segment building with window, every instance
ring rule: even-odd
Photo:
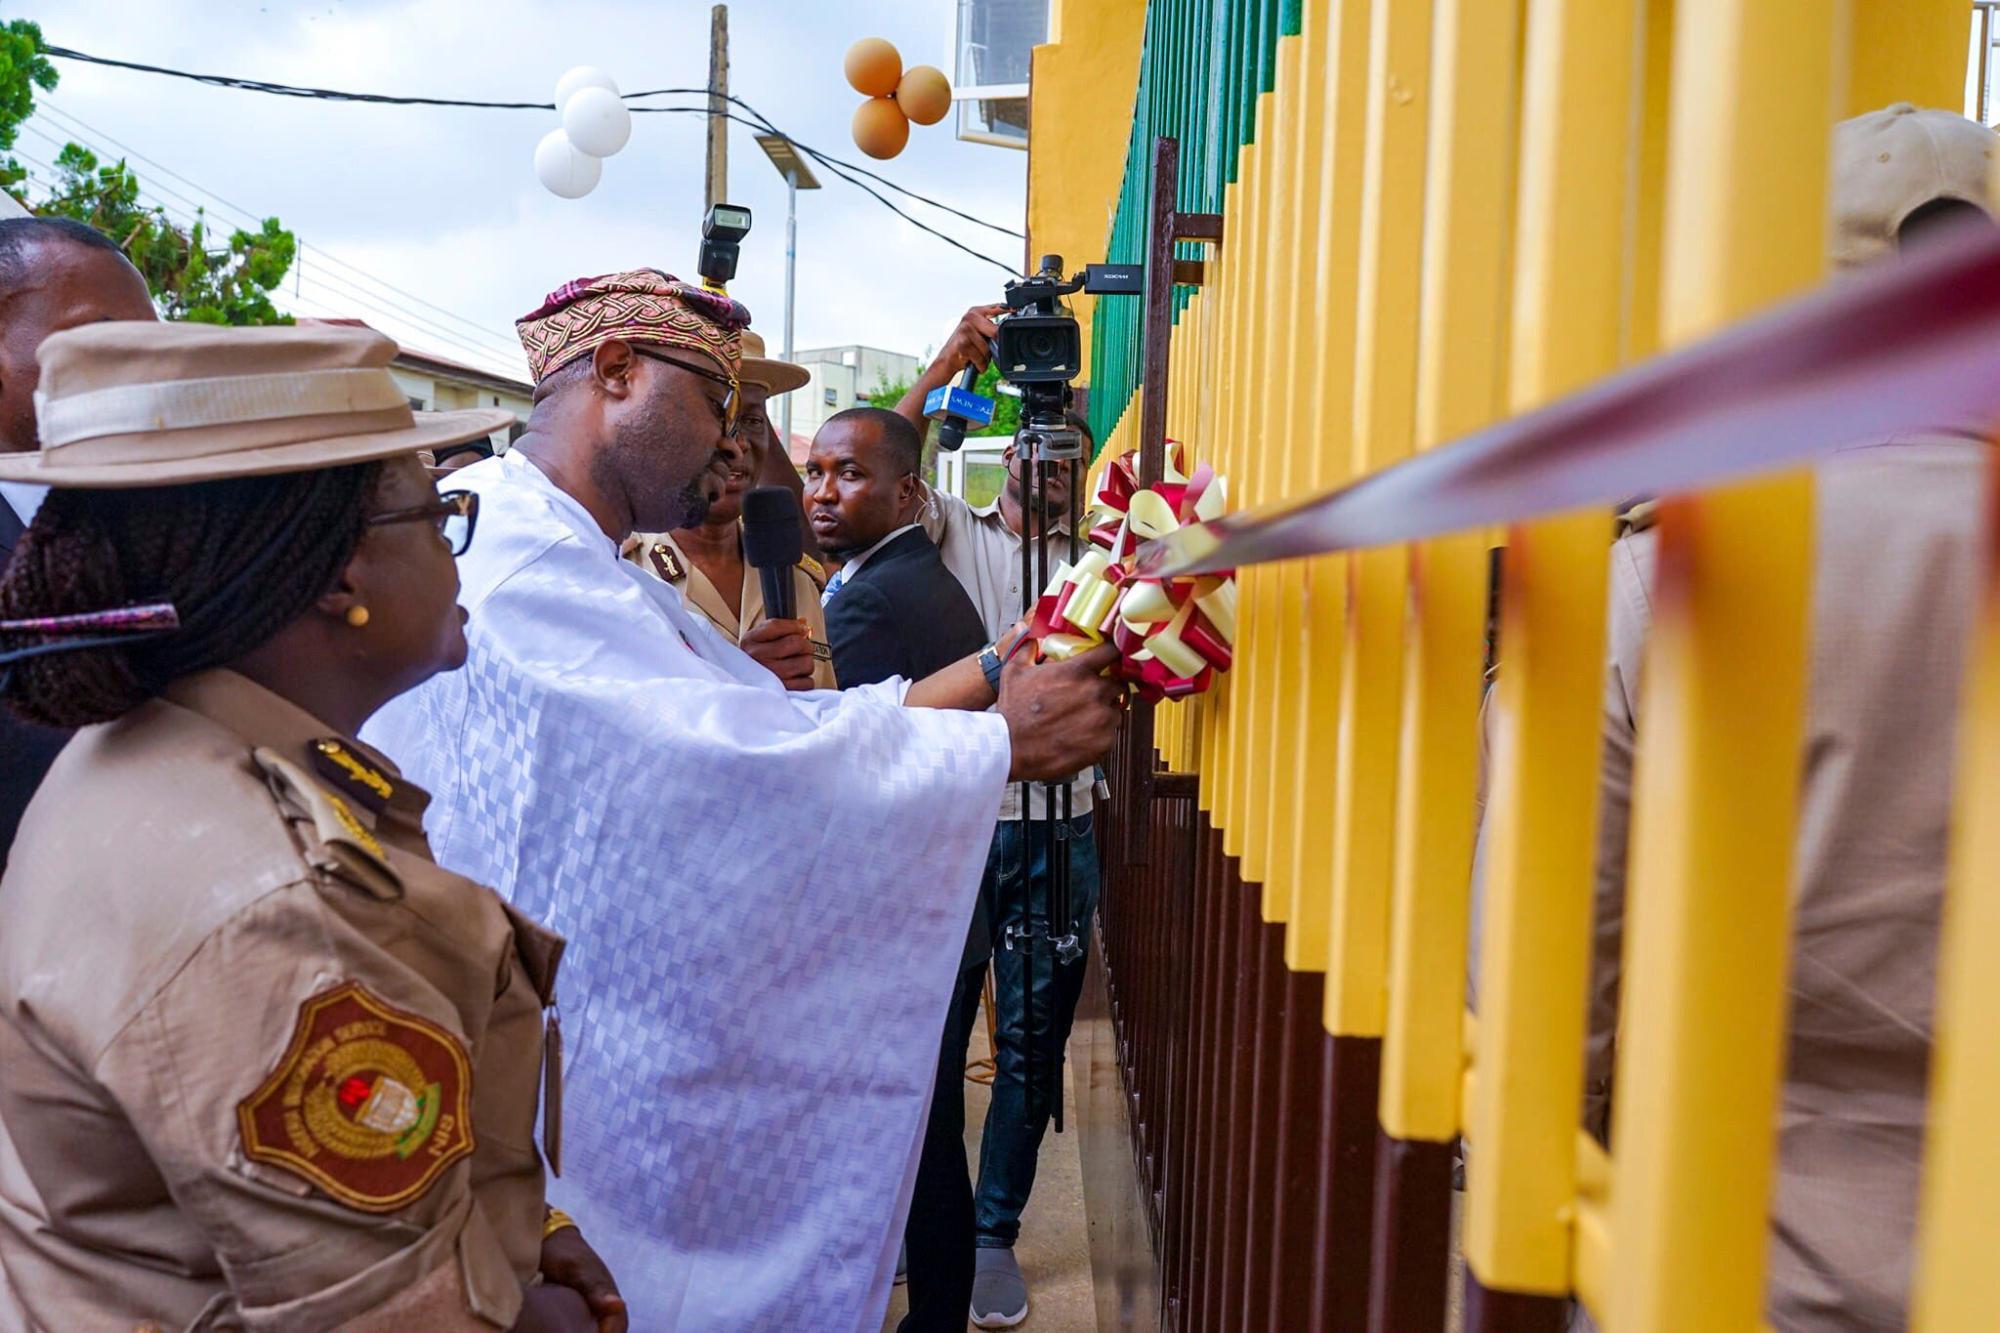
[[[793,462],[802,467],[813,436],[824,421],[839,411],[859,405],[871,405],[871,396],[883,385],[905,385],[914,380],[923,365],[915,356],[857,345],[800,350],[791,358],[809,372],[809,382],[791,395],[792,415],[790,454]],[[894,407],[893,401],[874,405]]]

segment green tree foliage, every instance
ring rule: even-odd
[[[237,228],[224,237],[213,230],[200,209],[190,227],[179,226],[161,207],[143,202],[139,180],[123,160],[106,164],[80,144],[68,143],[58,152],[52,192],[38,200],[27,195],[25,170],[10,156],[0,161],[0,185],[36,214],[65,216],[90,224],[117,240],[142,274],[164,318],[227,325],[288,324],[293,320],[275,307],[268,295],[280,285],[296,259],[296,239],[276,218],[265,218],[255,232]],[[43,53],[39,26],[24,19],[0,25],[0,152],[12,148],[22,123],[34,112],[34,90],[53,91],[59,75]]]
[[[974,391],[993,400],[996,405],[994,420],[986,427],[968,434],[979,437],[1002,436],[1011,438],[1019,427],[1020,399],[999,391],[1000,378],[996,368],[990,364],[976,379]],[[867,401],[874,406],[893,408],[910,389],[912,381],[905,378],[891,382],[884,377],[878,379],[876,387],[867,396]]]
[[[141,202],[137,177],[123,161],[107,164],[73,142],[59,152],[56,162],[58,177],[53,193],[34,206],[37,213],[70,217],[89,224],[117,240],[144,277],[164,318],[216,324],[249,325],[292,323],[292,319],[275,308],[268,294],[281,283],[295,259],[296,239],[274,218],[265,219],[256,233],[237,228],[222,241],[199,210],[192,225],[183,231],[158,207]]]
[[[19,18],[0,26],[0,154],[14,148],[20,125],[33,113],[35,88],[52,92],[58,81],[58,73],[43,53],[39,25]],[[0,186],[15,194],[27,174],[19,162],[10,155],[0,160]]]

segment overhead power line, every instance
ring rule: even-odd
[[[358,305],[363,313],[414,328],[421,338],[442,344],[450,351],[488,364],[481,368],[493,371],[498,366],[506,366],[505,374],[512,379],[518,371],[491,348],[476,346],[446,331],[421,325],[408,311],[376,301],[370,294],[332,283],[327,275],[319,272],[312,281],[327,285],[346,306],[341,308],[306,292],[278,289],[271,294],[287,306],[302,302],[317,308],[320,318],[352,318]],[[142,184],[137,192],[141,200],[158,208],[167,218],[178,226],[190,228],[197,222],[198,204],[192,204],[177,192],[169,191],[179,203],[169,201]],[[53,164],[16,147],[20,156],[43,173],[39,183],[52,191],[60,185],[60,170]],[[43,139],[55,142],[46,132],[37,131]]]
[[[44,97],[38,109],[53,116],[59,128],[98,149],[101,156],[109,156],[105,145],[206,197],[240,219],[240,224],[253,229],[261,225],[262,216],[126,145]],[[322,270],[329,265],[384,290],[389,295],[383,298],[394,305],[399,298],[430,311],[480,339],[495,344],[495,350],[511,357],[519,352],[516,340],[474,320],[440,306],[363,269],[310,242],[299,241],[300,265],[306,265],[309,255],[323,261]],[[160,189],[174,193],[169,186],[159,185]],[[34,131],[35,127],[31,122],[24,127]]]
[[[504,101],[355,92],[204,73],[94,55],[62,46],[44,45],[44,51],[50,56],[197,82],[210,86],[306,99],[403,106],[429,106],[495,110],[556,110],[552,102]],[[788,139],[795,147],[866,192],[878,202],[938,238],[950,240],[943,233],[918,222],[874,190],[861,186],[855,175],[866,177],[911,199],[1014,239],[1025,239],[1022,233],[968,213],[898,184],[865,167],[831,156],[786,134],[740,97],[724,94],[724,98],[750,115],[758,128]],[[625,94],[627,101],[662,96],[681,95],[710,98],[708,88],[661,88]],[[709,114],[706,107],[630,107],[636,113]],[[1014,273],[1014,268],[952,241],[957,248]]]

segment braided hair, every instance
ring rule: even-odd
[[[364,530],[366,508],[381,474],[379,462],[274,476],[246,477],[157,488],[121,490],[54,490],[46,499],[0,578],[0,620],[79,614],[150,602],[173,602],[182,627],[165,635],[21,659],[0,684],[0,700],[29,721],[69,728],[115,719],[154,696],[175,678],[235,661],[267,642],[336,585]],[[38,634],[0,633],[0,651],[46,641]]]

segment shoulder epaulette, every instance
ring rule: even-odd
[[[671,583],[679,583],[686,577],[686,571],[672,547],[664,542],[655,542],[648,548],[647,557],[654,571],[664,580]]]
[[[827,580],[827,575],[823,566],[815,559],[808,555],[801,555],[798,565],[816,585],[823,589]]]
[[[375,765],[356,753],[351,746],[337,738],[329,737],[314,740],[308,748],[309,762],[317,775],[329,783],[339,792],[378,814],[387,806],[395,791],[394,782]]]
[[[279,802],[302,830],[306,859],[317,869],[337,875],[381,899],[400,899],[404,890],[400,879],[388,862],[386,850],[345,799],[326,789],[307,772],[271,750],[261,746],[254,751],[254,758]]]

